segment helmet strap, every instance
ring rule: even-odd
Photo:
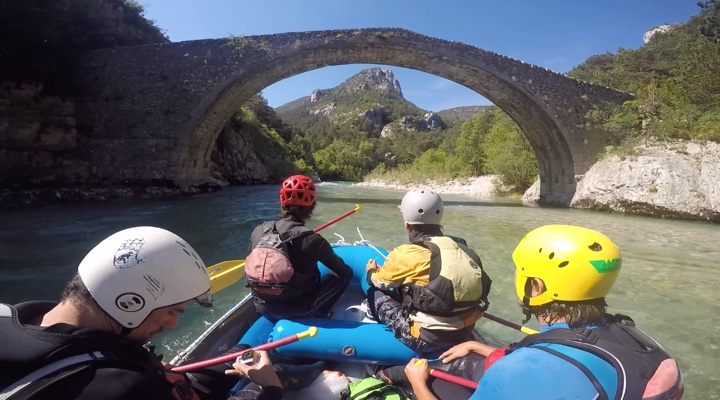
[[[124,326],[121,326],[120,337],[124,338],[125,337],[130,334],[133,330],[133,328],[128,328]]]
[[[532,314],[529,303],[530,299],[526,294],[523,299],[522,309],[523,315],[524,313],[525,318],[522,322],[522,325],[526,323],[531,319],[532,315]]]

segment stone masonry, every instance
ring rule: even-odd
[[[618,103],[633,98],[630,94],[572,79],[555,72],[461,43],[442,40],[399,29],[360,29],[306,32],[179,42],[97,50],[84,53],[80,65],[84,95],[76,104],[78,134],[94,175],[111,180],[169,180],[181,185],[195,185],[208,181],[212,146],[224,124],[246,100],[269,85],[298,74],[326,66],[359,63],[384,64],[415,69],[452,80],[482,94],[510,115],[522,129],[537,153],[541,180],[541,202],[568,205],[575,191],[576,175],[582,175],[596,160],[596,156],[608,142],[610,136],[588,125],[584,115],[593,107],[608,102]]]

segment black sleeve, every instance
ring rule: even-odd
[[[327,240],[318,234],[310,236],[313,241],[313,245],[316,249],[318,256],[318,260],[338,275],[338,277],[344,280],[352,277],[353,273],[352,269],[333,251],[331,246]]]
[[[283,389],[279,387],[275,386],[268,386],[263,388],[262,392],[256,400],[283,400]]]
[[[147,373],[125,369],[107,368],[96,369],[91,368],[86,371],[80,372],[64,380],[59,381],[50,386],[37,397],[33,396],[34,399],[43,400],[47,399],[62,400],[95,400],[99,399],[108,400],[174,400],[169,384],[157,378],[148,376]]]

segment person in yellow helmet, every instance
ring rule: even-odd
[[[563,225],[546,225],[529,232],[519,243],[512,255],[516,267],[515,278],[516,292],[527,320],[533,315],[540,324],[540,332],[492,353],[485,361],[485,371],[471,399],[567,398],[676,400],[681,398],[684,389],[682,376],[675,360],[652,338],[637,328],[630,316],[606,314],[606,298],[619,275],[623,259],[616,244],[601,232],[577,226]],[[419,400],[434,399],[425,382],[428,376],[427,363],[408,364],[405,370]],[[476,350],[470,341],[457,346],[442,355],[445,363]]]

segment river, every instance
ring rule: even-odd
[[[511,254],[516,244],[530,230],[543,224],[575,224],[599,230],[609,236],[619,245],[624,259],[621,274],[608,299],[610,312],[631,315],[642,329],[654,336],[678,360],[686,382],[685,399],[720,399],[720,379],[714,371],[720,364],[720,227],[713,224],[620,215],[566,209],[523,206],[519,202],[501,199],[485,200],[443,194],[446,206],[443,222],[447,234],[464,237],[480,255],[493,281],[490,312],[518,323],[522,317],[514,292]],[[65,282],[74,274],[78,263],[96,243],[116,231],[136,225],[155,225],[176,232],[193,246],[209,265],[226,260],[245,258],[250,231],[260,222],[278,216],[277,186],[259,185],[227,188],[213,194],[165,200],[121,200],[103,203],[69,205],[0,213],[0,302],[12,303],[33,299],[57,299]],[[337,240],[336,233],[351,241],[359,239],[357,228],[376,245],[391,248],[407,241],[397,205],[404,192],[329,183],[319,185],[319,202],[315,215],[308,225],[314,227],[352,209],[358,202],[363,210],[322,231],[331,243]],[[163,333],[153,341],[169,360],[247,292],[241,282],[217,294],[212,311],[191,306],[183,316],[177,328]],[[482,320],[477,324],[494,344],[503,344],[521,339],[522,334],[488,320]]]

